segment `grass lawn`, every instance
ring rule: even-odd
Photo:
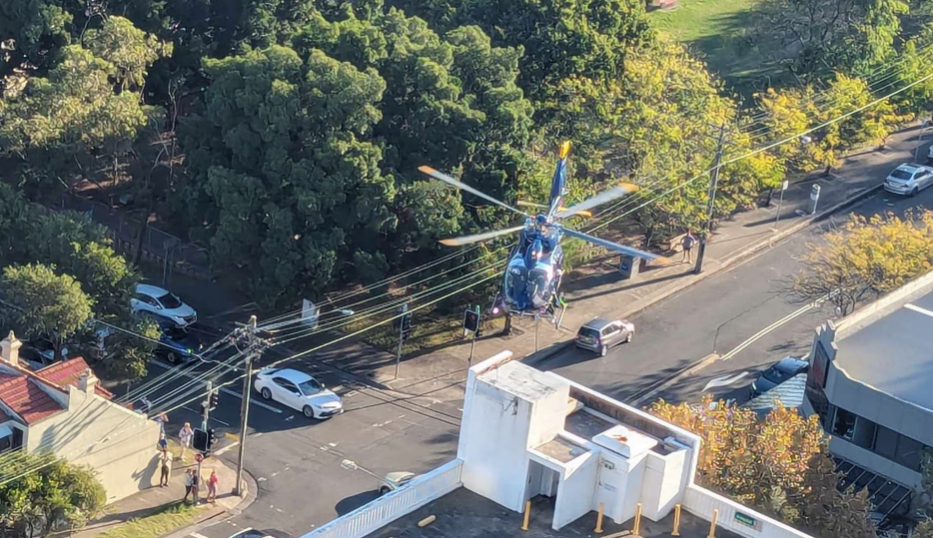
[[[768,61],[751,39],[754,34],[753,18],[758,0],[680,0],[676,8],[669,11],[654,11],[648,16],[655,27],[672,38],[689,46],[693,52],[705,60],[711,70],[725,80],[726,85],[742,93],[748,93],[757,85],[781,74],[782,68],[772,61]]]
[[[97,538],[157,538],[186,525],[195,520],[198,515],[198,509],[183,503],[178,503],[166,507],[158,512],[148,516],[132,520],[112,530],[100,534]]]

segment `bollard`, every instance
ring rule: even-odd
[[[525,506],[524,521],[521,530],[525,531],[529,531],[530,514],[531,506],[531,500],[527,501]]]
[[[596,527],[593,532],[599,534],[603,532],[602,524],[603,520],[604,508],[604,503],[600,502],[597,517]]]
[[[714,509],[711,520],[710,530],[707,538],[715,538],[715,532],[718,516],[718,509]]]
[[[639,535],[640,531],[640,520],[642,512],[642,503],[637,503],[636,511],[632,533],[635,535]]]
[[[418,522],[418,527],[424,527],[428,525],[436,520],[436,516],[435,515],[431,515],[427,517]]]
[[[674,516],[673,529],[671,535],[674,536],[680,536],[679,530],[681,515],[681,505],[676,503],[675,508]]]

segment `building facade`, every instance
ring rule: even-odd
[[[810,371],[807,377],[803,409],[808,414],[817,414],[824,430],[831,435],[830,450],[843,464],[842,470],[850,474],[851,483],[874,490],[882,487],[892,492],[883,511],[905,512],[910,502],[892,484],[904,486],[908,490],[918,488],[921,480],[921,461],[924,450],[930,450],[933,445],[933,350],[928,334],[933,333],[933,272],[911,283],[836,323],[829,321],[817,329],[810,353]]]

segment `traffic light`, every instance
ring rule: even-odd
[[[209,394],[209,410],[213,410],[217,408],[219,401],[219,391],[215,390]]]
[[[411,336],[412,328],[412,314],[408,313],[402,316],[401,321],[401,335],[403,340],[407,339]]]
[[[209,451],[216,443],[217,439],[215,429],[211,428],[207,430],[208,442],[207,446]]]
[[[192,442],[192,446],[196,451],[206,452],[209,448],[209,438],[208,433],[204,430],[199,428],[195,428],[193,437]]]
[[[464,311],[463,326],[464,330],[469,332],[476,333],[479,327],[479,315],[474,309],[468,309]]]

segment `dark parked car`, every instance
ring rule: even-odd
[[[603,356],[607,354],[609,348],[620,343],[632,341],[635,329],[633,324],[624,320],[609,320],[597,317],[587,323],[581,327],[575,340],[576,346],[596,352]]]
[[[160,323],[160,328],[162,332],[160,339],[160,345],[156,346],[155,353],[159,356],[163,357],[172,365],[190,361],[196,358],[196,354],[203,349],[203,343],[195,336],[190,333],[185,329],[179,328],[169,321],[165,323]]]
[[[785,357],[760,374],[757,380],[752,383],[750,391],[750,397],[754,398],[770,390],[784,382],[800,374],[808,372],[809,363],[803,360],[792,357]]]

